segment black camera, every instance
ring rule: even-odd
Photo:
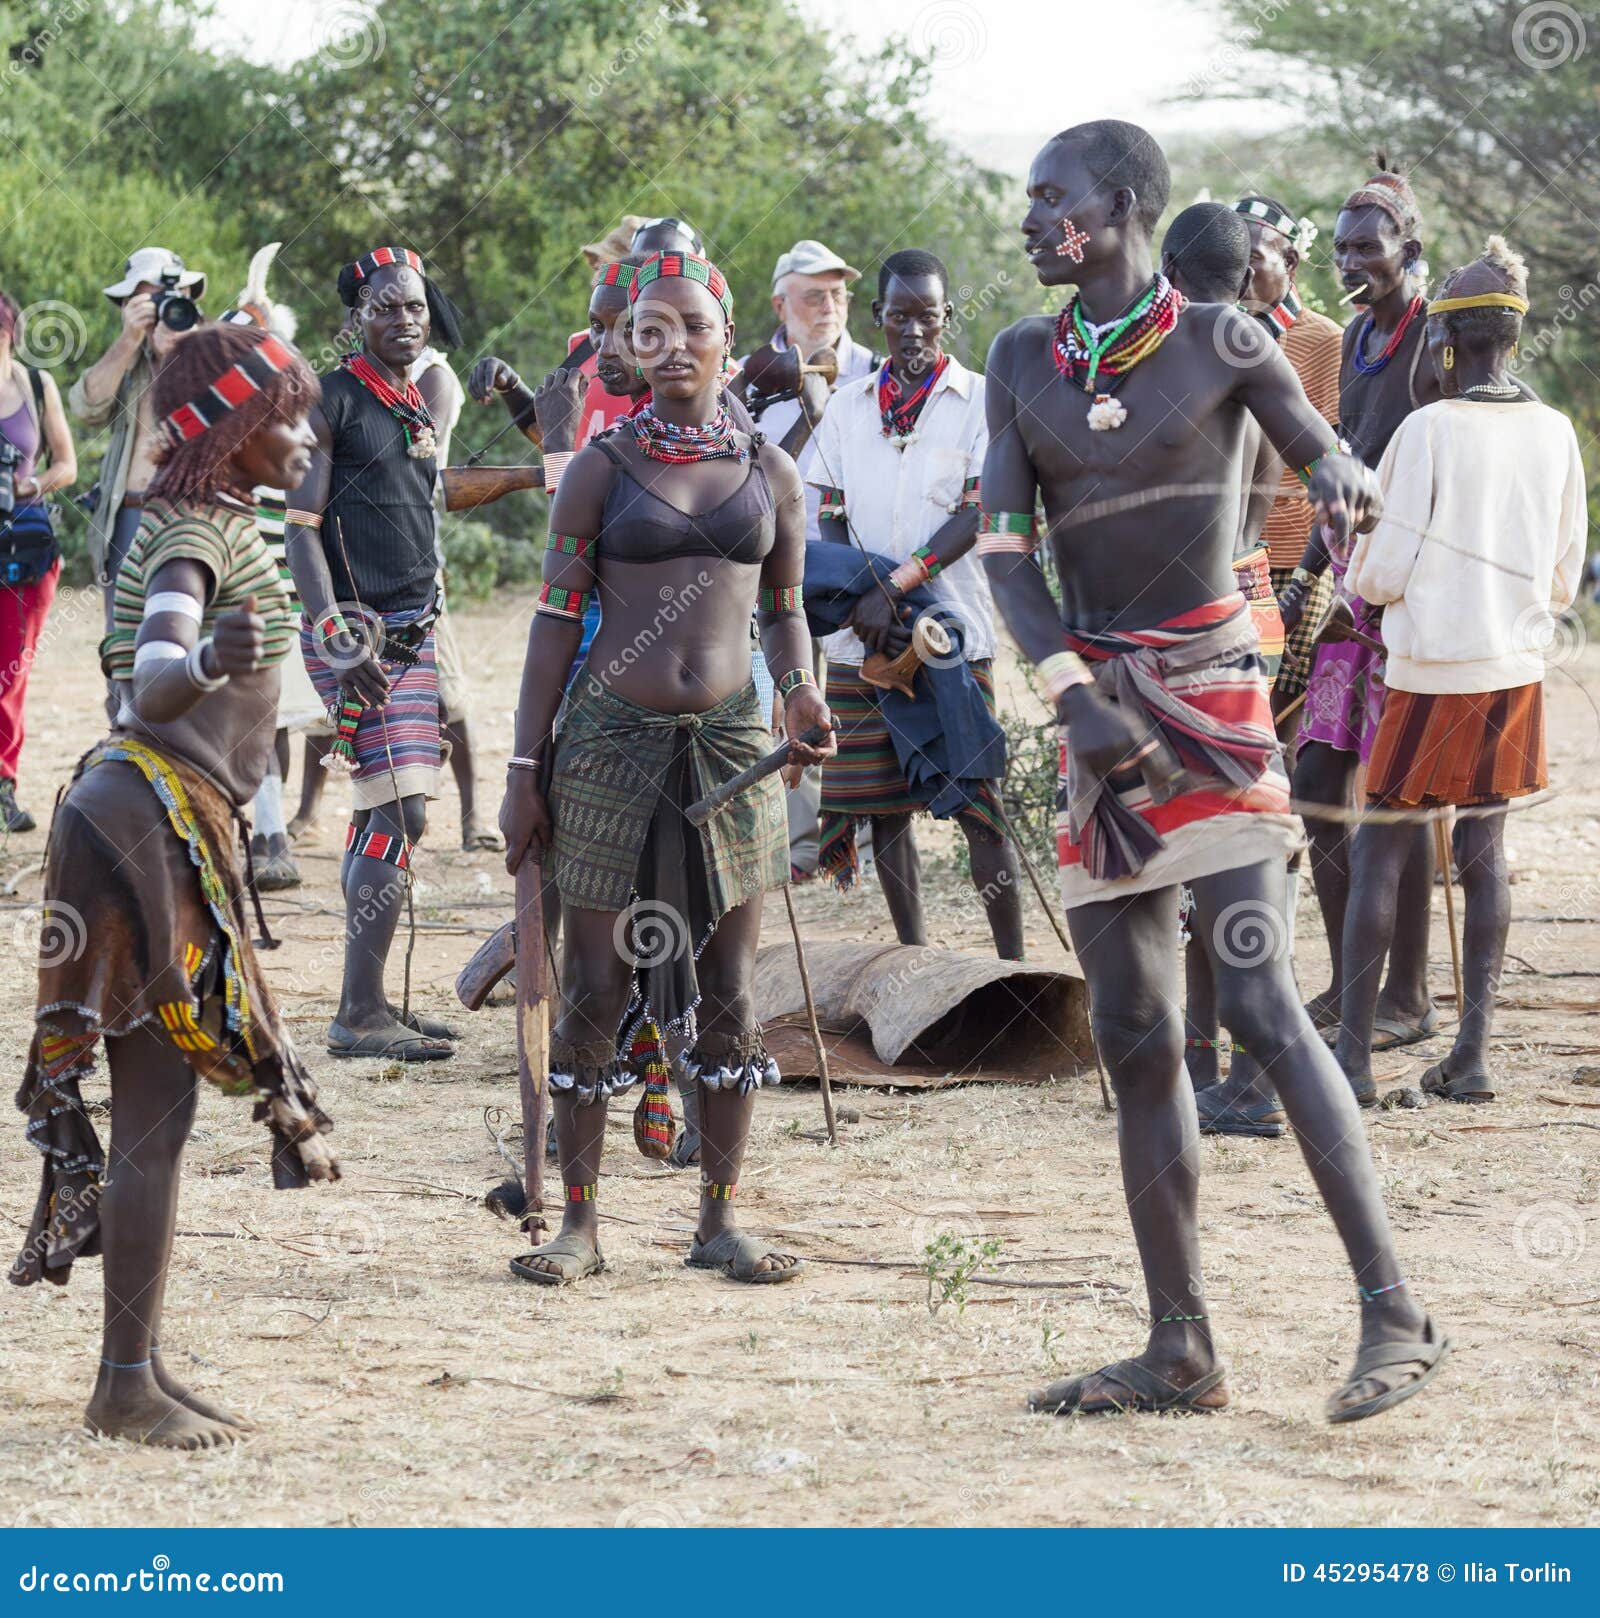
[[[177,289],[181,273],[177,271],[166,271],[160,277],[160,289],[153,296],[157,320],[175,332],[188,331],[197,324],[201,316],[196,301]]]
[[[22,458],[20,450],[8,440],[0,439],[0,517],[9,518],[15,510],[15,468]]]

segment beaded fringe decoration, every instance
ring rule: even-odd
[[[356,769],[355,738],[363,710],[358,702],[345,697],[335,709],[330,709],[330,717],[336,724],[336,739],[321,760],[322,767],[339,774],[353,775]]]
[[[672,1148],[676,1127],[669,1095],[669,1070],[662,1037],[658,1027],[652,1020],[640,1025],[633,1038],[630,1055],[634,1071],[643,1074],[644,1088],[634,1114],[634,1133],[637,1150],[645,1157],[659,1160],[667,1158]]]

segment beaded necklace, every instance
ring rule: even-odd
[[[1365,357],[1366,344],[1376,323],[1370,310],[1366,315],[1354,343],[1352,360],[1355,371],[1364,376],[1374,375],[1383,370],[1400,346],[1412,322],[1424,307],[1425,300],[1421,295],[1412,299],[1404,315],[1378,356],[1370,361]]]
[[[424,459],[436,457],[437,447],[433,419],[415,382],[408,378],[403,392],[397,389],[376,371],[361,350],[341,357],[339,364],[386,408],[403,427],[409,458]]]
[[[1105,323],[1091,323],[1082,312],[1080,295],[1076,294],[1057,320],[1052,353],[1058,370],[1068,382],[1095,396],[1087,417],[1094,430],[1121,427],[1128,412],[1109,392],[1096,392],[1096,384],[1106,378],[1121,378],[1156,350],[1175,327],[1179,314],[1188,301],[1160,273],[1125,313]]]
[[[677,425],[662,420],[650,407],[624,420],[641,452],[651,459],[675,464],[729,458],[742,462],[748,458],[749,450],[738,442],[732,422],[726,410],[720,406],[712,420],[703,424]]]
[[[890,361],[886,360],[877,377],[877,398],[883,433],[897,448],[903,448],[910,439],[917,420],[935,385],[949,364],[949,356],[941,354],[934,366],[908,393],[893,375]]]
[[[1292,284],[1287,287],[1284,297],[1262,311],[1262,318],[1280,333],[1286,333],[1295,323],[1303,308]]]

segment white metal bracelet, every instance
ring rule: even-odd
[[[186,660],[186,669],[191,682],[202,692],[213,692],[220,689],[229,682],[230,676],[226,673],[213,677],[204,672],[203,655],[206,648],[212,645],[212,637],[208,636],[201,640],[191,649]]]

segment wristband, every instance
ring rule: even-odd
[[[1065,692],[1075,686],[1094,683],[1094,677],[1085,661],[1075,653],[1064,650],[1045,657],[1037,666],[1037,672],[1044,682],[1048,698],[1057,702]]]
[[[758,603],[760,612],[770,614],[785,614],[799,612],[803,606],[803,588],[800,584],[791,586],[760,589]]]
[[[580,622],[584,618],[591,592],[570,590],[547,583],[542,587],[536,613],[543,614]]]
[[[1303,566],[1296,566],[1291,573],[1290,582],[1308,588],[1313,587],[1317,581],[1317,575]]]
[[[536,755],[532,756],[512,755],[507,762],[507,770],[520,770],[536,772],[542,770],[542,760]]]
[[[203,654],[213,643],[212,637],[208,636],[198,642],[190,651],[185,661],[186,671],[191,682],[202,692],[213,692],[220,689],[229,682],[230,676],[225,673],[215,676],[206,675],[203,666]]]
[[[561,478],[575,451],[546,453],[544,457],[544,472],[545,488],[547,493],[555,493]]]
[[[325,646],[329,638],[338,633],[351,634],[348,624],[340,612],[336,610],[327,614],[323,619],[319,620],[315,628],[315,638],[320,646]]]
[[[780,698],[786,701],[793,692],[807,685],[815,687],[818,683],[811,669],[804,667],[796,667],[780,677],[776,684],[776,689]]]
[[[498,382],[495,386],[495,391],[503,394],[525,387],[519,375],[513,371],[509,371],[509,379],[502,387]]]
[[[819,518],[843,520],[847,517],[847,506],[844,492],[838,488],[822,487],[820,495]]]
[[[951,514],[981,503],[980,478],[975,477],[965,479],[960,497],[953,503],[946,507]]]
[[[923,551],[919,550],[893,570],[888,581],[902,594],[929,581],[932,575]]]
[[[284,515],[286,524],[291,524],[315,530],[322,527],[324,519],[323,514],[294,508],[287,508]]]

